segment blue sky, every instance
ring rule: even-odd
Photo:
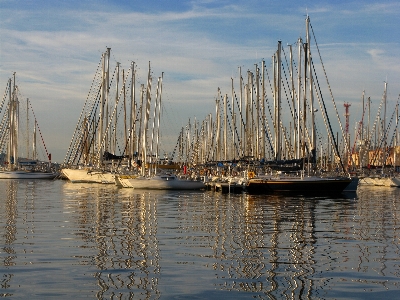
[[[219,86],[223,94],[230,93],[231,77],[238,81],[238,66],[244,71],[251,70],[264,59],[268,68],[271,58],[280,39],[283,46],[296,43],[297,39],[305,36],[305,16],[309,14],[340,116],[344,113],[343,102],[350,102],[351,128],[360,117],[362,91],[373,100],[373,107],[378,105],[384,89],[384,82],[388,82],[388,106],[393,108],[400,91],[400,3],[396,1],[214,1],[43,1],[0,1],[0,82],[5,90],[8,78],[16,71],[21,94],[31,100],[47,147],[53,156],[53,161],[61,162],[64,158],[100,58],[106,47],[111,47],[111,59],[128,69],[131,61],[135,61],[139,69],[138,80],[145,83],[148,62],[151,61],[154,76],[160,76],[164,71],[163,98],[165,109],[163,120],[165,128],[163,145],[166,151],[171,151],[176,141],[180,128],[191,119],[203,120],[208,113],[214,113],[215,99]]]

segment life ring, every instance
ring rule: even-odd
[[[255,173],[253,171],[249,171],[248,174],[248,178],[250,179],[255,177]]]
[[[204,170],[200,170],[200,175],[204,175],[205,174]]]

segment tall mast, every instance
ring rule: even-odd
[[[292,45],[289,45],[290,65],[290,71],[291,89],[291,93],[293,113],[292,120],[293,118],[293,141],[294,153],[294,157],[297,158],[297,154],[296,135],[296,113],[295,100],[294,81],[293,62],[293,56],[292,49]]]
[[[276,159],[279,160],[283,159],[282,158],[281,151],[281,101],[281,54],[282,42],[278,40],[278,45],[277,66],[276,75],[278,94],[276,110],[276,120],[277,136],[277,140],[276,142],[278,146],[277,151],[277,155]]]
[[[262,136],[261,140],[262,146],[262,150],[261,154],[264,159],[266,155],[265,150],[265,137],[266,133],[265,130],[266,126],[265,124],[266,120],[265,111],[265,68],[265,62],[266,61],[262,60],[262,93],[261,97],[262,113],[261,132]]]
[[[235,111],[234,106],[235,108],[234,97],[233,78],[231,78],[231,97],[232,117],[232,125],[233,123],[232,129],[233,127],[232,134],[232,146],[231,157],[232,159],[235,158],[235,136],[236,124]]]
[[[240,87],[239,104],[239,112],[241,117],[240,124],[240,140],[241,152],[243,156],[244,154],[244,135],[243,133],[244,127],[242,123],[243,115],[242,105],[243,99],[242,100],[243,90],[243,81],[241,73],[241,67],[239,67],[239,83]]]
[[[224,153],[224,159],[226,162],[227,158],[227,94],[225,94],[224,99],[224,134],[223,138],[224,140],[224,147],[223,145]]]
[[[305,129],[307,124],[306,121],[307,112],[306,101],[306,94],[307,96],[306,90],[307,86],[306,82],[307,78],[307,57],[308,49],[307,51],[308,45],[309,44],[305,43],[303,44],[304,50],[304,85],[303,104],[303,120],[302,125],[303,123],[303,129],[302,127],[303,133],[302,135],[303,139],[302,144],[303,160],[306,155],[306,144],[305,137],[306,131]],[[303,164],[303,168],[304,166],[306,164]]]
[[[118,114],[115,114],[114,118],[114,129],[115,130],[111,131],[110,138],[112,140],[112,144],[110,145],[110,149],[113,154],[116,154],[117,135],[116,134],[117,128]],[[119,90],[120,64],[121,63],[117,62],[116,79],[116,90],[115,103],[118,103]]]
[[[280,113],[281,105],[281,41],[278,41],[278,46],[276,64],[276,90],[275,111],[275,122],[276,138],[275,145],[276,151],[276,155],[275,159],[277,160],[281,160],[281,135],[280,131],[281,117],[281,111]]]
[[[7,154],[7,160],[9,164],[9,169],[12,169],[12,166],[11,161],[13,149],[12,146],[13,138],[12,134],[13,132],[12,121],[13,107],[13,103],[12,99],[13,95],[12,88],[12,79],[10,78],[8,83],[9,87],[9,108],[8,112],[9,130],[9,140]]]
[[[296,158],[300,159],[300,113],[301,93],[301,79],[302,51],[303,43],[301,37],[298,40],[298,75],[297,104],[297,151]]]
[[[260,99],[259,90],[260,92],[259,83],[259,69],[257,64],[255,64],[255,68],[256,76],[255,80],[256,80],[256,127],[256,150],[255,154],[258,160],[259,158],[260,160],[260,144],[259,146],[260,140]]]
[[[132,72],[131,77],[131,93],[130,120],[130,143],[129,150],[130,158],[132,159],[137,148],[135,147],[136,143],[136,111],[135,90],[135,71],[136,73],[134,66],[135,64],[132,60],[131,65]]]
[[[160,88],[158,105],[158,109],[157,124],[157,129],[156,148],[156,161],[158,161],[159,153],[159,145],[160,131],[160,127],[161,109],[162,89],[163,73],[163,71],[160,78]]]
[[[308,48],[307,54],[308,58],[309,78],[310,99],[311,121],[312,134],[311,139],[311,144],[312,142],[311,148],[310,146],[313,155],[313,159],[316,159],[315,154],[316,156],[316,142],[315,121],[314,103],[313,90],[313,82],[312,69],[311,48],[309,30],[309,23],[310,19],[307,15],[306,22],[306,32],[307,46],[308,44],[307,50]]]
[[[103,160],[103,141],[104,113],[104,108],[106,104],[106,100],[108,91],[108,75],[106,75],[106,68],[108,65],[109,56],[110,52],[110,48],[107,48],[107,52],[103,53],[102,76],[101,94],[100,105],[99,127],[98,130],[98,153],[100,153],[99,157],[98,158],[98,166],[99,168],[102,164]]]

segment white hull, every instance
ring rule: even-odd
[[[68,169],[66,168],[61,170],[62,174],[70,181],[76,183],[98,183],[113,184],[115,183],[114,174],[113,174],[109,172],[98,171],[90,169]]]
[[[394,177],[366,177],[360,180],[360,185],[371,186],[377,186],[396,187],[400,187],[400,178]]]
[[[115,177],[115,182],[118,186],[127,188],[142,189],[167,190],[197,190],[205,188],[205,184],[201,181],[189,180],[184,179],[180,179],[173,175],[166,175],[156,176],[148,178],[144,177],[139,177],[127,175],[120,175]]]
[[[40,172],[20,171],[0,171],[0,179],[54,179],[57,175],[57,173],[49,172]]]

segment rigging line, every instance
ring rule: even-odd
[[[85,119],[77,124],[77,128],[79,128],[79,132],[75,135],[78,135],[71,141],[71,145],[74,144],[71,150],[72,152],[68,155],[70,148],[67,150],[68,161],[63,163],[73,164],[76,160],[78,164],[82,156],[82,151],[80,151],[81,145],[91,136],[87,135],[85,140],[82,140],[86,132],[86,127],[81,126],[89,123],[94,124],[97,113],[96,114],[100,101],[100,87],[98,90],[98,94],[94,102],[93,100],[91,118],[88,113],[89,118]],[[92,129],[93,133],[98,126],[98,122]],[[89,144],[90,148],[94,141],[94,136]],[[91,127],[89,127],[87,132],[90,132]],[[73,158],[71,161],[71,156]],[[84,121],[86,120],[86,124]]]
[[[112,121],[113,121],[116,114],[116,112],[118,109],[118,104],[120,100],[122,92],[123,92],[123,88],[122,87],[117,98],[114,104],[114,108],[110,117],[102,140],[101,143],[102,147],[104,145],[108,132],[110,129],[110,127],[113,132],[115,128],[111,128]],[[129,71],[126,73],[128,73],[123,83],[123,85],[126,84],[126,80],[128,79]],[[97,150],[97,154],[98,156],[100,155],[101,147]]]
[[[269,144],[272,150],[273,150],[271,138],[269,124],[265,117],[263,114],[260,114],[259,117],[259,122],[260,120],[263,127],[263,132],[265,133],[265,137],[266,137]],[[269,103],[268,102],[268,98],[266,97],[266,93],[265,95],[263,95],[262,99],[264,107],[265,109],[265,103]],[[267,145],[262,145],[262,147],[265,147]],[[265,102],[264,101],[265,99]]]
[[[392,145],[397,134],[398,125],[400,120],[400,116],[399,114],[396,120],[396,124],[393,132],[392,135],[389,145],[386,150],[385,153],[384,163],[385,161],[386,163],[387,158],[390,154],[390,148]],[[392,116],[392,118],[397,111],[399,106],[399,101],[398,99]],[[396,151],[396,149],[393,149],[393,151]]]
[[[357,130],[353,146],[351,152],[352,153],[354,153],[356,145],[356,142],[360,134],[360,133],[363,129],[363,125],[365,113],[368,106],[367,102],[364,106],[361,120],[358,125],[358,130]]]
[[[74,157],[72,161],[70,159],[70,163],[79,162],[84,154],[81,150],[81,145],[89,139],[90,140],[88,144],[89,148],[88,154],[90,153],[90,149],[92,149],[94,155],[94,150],[92,148],[96,139],[96,131],[99,126],[100,122],[100,116],[97,116],[97,111],[100,105],[101,99],[100,100],[101,94],[100,96],[101,90],[101,84],[97,91],[97,96],[93,99],[91,111],[88,115],[87,121],[80,124],[79,138],[76,139],[75,144],[75,150],[73,156]],[[86,134],[88,132],[92,132],[92,135]],[[84,124],[90,124],[89,128]],[[93,155],[92,162],[95,158]]]
[[[321,64],[325,77],[328,87],[331,97],[335,110],[342,136],[344,136],[343,126],[342,125],[338,112],[335,100],[334,99],[332,91],[327,75],[325,67],[323,63],[322,58],[318,45],[313,28],[310,21],[310,23],[309,24],[311,28],[312,33],[314,38],[314,40],[317,50]],[[341,160],[340,155],[339,156],[341,165],[342,165],[344,171],[344,166],[342,161]],[[348,148],[347,141],[345,140],[344,142],[348,150]],[[315,71],[314,65],[313,63],[314,73]],[[321,97],[322,99],[322,95],[321,93]],[[318,85],[320,88],[319,84]],[[325,108],[325,103],[324,106]]]
[[[29,104],[34,117],[34,120],[38,129],[41,139],[42,142],[48,159],[50,162],[51,158],[51,154],[50,156],[47,150],[46,146],[44,142],[43,136],[41,132],[40,128],[37,121],[36,116],[33,110],[31,102],[32,101],[28,101]]]
[[[0,107],[0,115],[1,113],[3,108],[5,103],[6,103],[8,94],[9,92],[9,80],[6,86],[5,92],[4,92],[2,101]]]
[[[383,148],[382,147],[382,145],[387,139],[388,133],[390,129],[392,121],[393,121],[396,110],[394,110],[391,117],[388,125],[386,126],[384,135],[382,139],[380,141],[379,145],[375,150],[374,154],[374,158],[373,163],[375,163],[377,157],[382,150],[380,151],[378,150]],[[396,109],[398,106],[398,101],[396,104]],[[386,151],[386,149],[383,149],[384,150],[382,151]],[[397,124],[396,127],[397,129]]]
[[[284,132],[283,136],[285,141],[285,145],[287,149],[289,149],[290,154],[291,152],[291,158],[293,155],[294,151],[295,150],[290,147],[286,134],[286,131],[282,121],[281,122],[280,127],[283,132]],[[292,99],[289,99],[285,84],[285,82],[282,77],[281,80],[281,81],[284,91],[288,104],[292,118],[293,118],[294,114],[294,108],[292,108],[290,101]],[[281,66],[281,70],[283,70],[285,81],[286,79],[286,84],[288,85],[288,80],[286,73],[285,66],[282,61]],[[282,49],[285,58],[286,64],[288,64],[287,61],[286,54],[283,48]],[[290,87],[288,86],[288,90],[290,91]]]
[[[323,99],[322,93],[318,78],[316,75],[316,72],[314,63],[312,62],[313,71],[315,76],[314,85],[316,84],[318,86],[319,96],[317,92],[318,98],[318,102],[319,100],[321,110],[323,113],[325,124],[328,126],[329,130],[327,130],[330,135],[331,141],[333,141],[334,147],[335,145],[334,149],[336,150],[336,154],[339,159],[340,164],[342,168],[343,172],[345,172],[345,168],[343,162],[339,153],[338,145],[333,133],[333,131],[327,111],[326,107],[325,102]]]
[[[233,119],[232,120],[234,119],[233,113],[230,102],[227,99],[227,106],[229,110],[231,118],[232,119],[229,119],[228,117],[228,123],[231,135],[230,133],[229,137],[230,135],[230,139],[233,132],[237,133],[236,134],[236,139],[237,139],[239,143],[240,141],[237,128],[233,121],[232,121],[233,126],[234,128],[232,130],[231,121],[229,120]],[[236,151],[238,156],[240,155],[238,147],[238,143],[236,143],[236,140],[233,140],[234,148]]]
[[[238,128],[235,123],[235,130],[237,142],[236,148],[238,147],[240,148],[242,141],[239,134],[238,129]],[[238,108],[240,119],[241,126],[244,126],[244,122],[242,113],[240,109],[239,110]],[[234,91],[234,99],[237,101],[234,101],[234,105],[236,103],[238,106],[238,101],[237,96],[235,90]],[[238,149],[237,149],[239,157],[240,155],[240,149]],[[239,106],[237,107],[239,108]]]
[[[384,102],[385,96],[385,94],[383,94],[381,100],[380,105],[379,105],[377,114],[375,118],[374,123],[371,134],[369,135],[372,136],[374,135],[376,130],[377,124],[379,121],[380,117],[380,113]],[[374,146],[376,146],[375,144]]]
[[[86,104],[88,101],[89,97],[91,94],[92,89],[94,82],[95,78],[96,79],[99,68],[103,59],[103,56],[102,56],[96,70],[95,75],[93,79],[85,102],[79,118],[74,132],[71,140],[70,145],[67,151],[67,154],[64,160],[64,164],[69,162],[69,159],[68,154],[72,146],[75,135],[78,130],[79,126],[81,123],[82,116],[85,110]],[[68,156],[68,160],[67,158]]]
[[[272,137],[271,129],[270,128],[269,123],[266,119],[265,121],[266,127],[268,134],[268,138],[270,146],[269,156],[271,157],[274,153],[274,149],[272,141],[271,142],[270,137]],[[269,113],[269,117],[272,121],[273,119],[272,114],[267,95],[265,95],[265,102],[267,105],[267,109]],[[266,69],[267,81],[269,84],[272,95],[273,95],[273,90],[269,73],[267,67]]]

